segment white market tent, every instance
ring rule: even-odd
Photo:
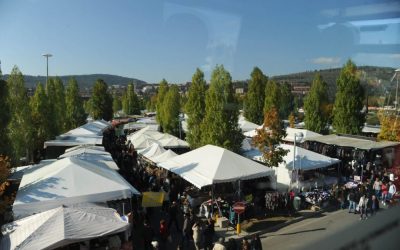
[[[44,166],[39,166],[33,171],[24,174],[15,200],[13,206],[13,211],[16,218],[24,217],[39,212],[45,211],[59,206],[87,202],[104,202],[114,200],[130,198],[140,193],[115,171],[103,164],[96,163],[76,157],[68,157]]]
[[[239,119],[238,124],[240,128],[242,131],[243,132],[248,132],[256,129],[260,126],[256,124],[251,122],[244,119]]]
[[[300,143],[304,142],[305,140],[312,137],[321,136],[321,134],[305,129],[293,128],[287,127],[286,130],[287,136],[282,140],[292,142],[294,141],[294,135],[297,133],[302,133],[303,135],[302,139],[301,139]],[[295,141],[298,142],[298,140]]]
[[[212,145],[207,145],[197,149],[170,159],[164,162],[159,163],[158,166],[162,167],[180,176],[197,187],[200,188],[209,185],[240,180],[252,179],[266,176],[270,176],[274,174],[273,170],[270,169],[263,165],[248,159],[235,153],[220,147]]]
[[[164,148],[188,148],[189,146],[189,144],[185,141],[171,135],[170,134],[170,138],[162,139],[158,141]]]
[[[67,151],[66,149],[66,153],[63,154],[58,157],[59,158],[64,158],[68,157],[73,156],[84,154],[104,155],[108,155],[111,156],[109,152],[105,151],[103,147],[103,150],[94,149],[90,148],[82,147],[74,150],[71,150]]]
[[[134,133],[130,134],[127,138],[133,144],[136,149],[142,149],[146,148],[150,146],[155,142],[156,142],[165,148],[187,148],[190,146],[187,142],[167,133],[161,133],[157,131],[152,130],[151,127],[146,127]]]
[[[176,156],[177,156],[177,154],[171,150],[169,148],[168,150],[161,154],[157,156],[152,157],[148,158],[155,163],[156,163],[156,164],[161,162],[166,161]]]
[[[325,168],[331,166],[335,164],[340,163],[340,160],[333,158],[328,157],[300,147],[296,147],[295,171],[300,170],[306,171],[321,168]],[[291,182],[293,168],[294,150],[294,145],[280,144],[280,147],[284,149],[289,151],[283,158],[284,161],[279,164],[280,167],[274,168],[277,180],[278,189],[282,189],[287,190],[287,188]],[[243,153],[247,157],[257,161],[262,161],[262,153],[258,149],[254,149]]]
[[[3,226],[3,238],[1,242],[1,249],[52,249],[64,246],[73,243],[92,239],[125,231],[129,228],[129,223],[123,221],[115,210],[111,208],[96,206],[93,204],[87,204],[82,206],[70,207],[60,206],[10,223]]]
[[[84,148],[84,149],[88,149],[100,151],[105,151],[104,147],[102,146],[90,145],[90,144],[88,145],[79,145],[69,148],[68,147],[65,151],[66,153],[72,151]]]
[[[149,159],[153,157],[155,157],[165,152],[166,150],[161,146],[157,143],[153,143],[151,146],[142,150],[139,150],[138,153],[145,157]]]

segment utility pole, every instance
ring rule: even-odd
[[[48,83],[48,63],[49,57],[52,57],[52,54],[46,53],[47,54],[42,54],[42,56],[46,57],[46,67],[47,71],[46,78],[46,86]]]

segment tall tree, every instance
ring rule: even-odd
[[[57,110],[57,99],[55,98],[57,90],[56,89],[56,83],[55,78],[49,78],[46,84],[45,90],[47,95],[48,101],[47,109],[49,114],[49,119],[54,122],[52,122],[50,127],[49,128],[48,133],[50,137],[51,138],[52,138],[61,134],[61,130],[59,127],[58,117]]]
[[[165,125],[165,121],[163,119],[164,115],[163,114],[163,104],[165,96],[168,91],[169,85],[168,87],[168,82],[164,79],[162,79],[157,90],[157,94],[156,113],[157,113],[156,118],[160,126],[162,131],[163,131]]]
[[[257,124],[261,124],[263,122],[264,112],[263,112],[265,97],[265,89],[268,79],[258,67],[255,67],[252,72],[246,97],[244,107],[244,116],[250,121]]]
[[[122,102],[121,97],[117,96],[119,95],[114,94],[113,97],[113,112],[114,114],[121,110],[122,108]]]
[[[122,104],[123,110],[126,115],[139,115],[141,114],[140,110],[140,106],[139,99],[134,90],[134,85],[131,83],[129,83],[127,87],[127,89],[123,97]]]
[[[167,133],[175,135],[179,135],[180,131],[180,123],[179,119],[180,109],[180,98],[179,89],[177,85],[171,85],[168,90],[168,91],[165,96],[163,102],[162,112],[163,118],[162,116],[163,124],[163,131]]]
[[[30,101],[30,105],[32,118],[33,138],[33,143],[34,161],[36,162],[40,160],[43,155],[43,145],[46,140],[50,139],[48,131],[49,131],[51,123],[55,121],[50,120],[49,116],[48,107],[49,106],[48,99],[46,95],[45,91],[41,83],[38,83],[34,95]]]
[[[10,121],[10,108],[8,102],[7,103],[8,93],[7,82],[1,79],[0,80],[0,112],[1,116],[0,123],[0,155],[8,156],[11,157],[12,150],[10,150],[10,141],[8,136],[8,132],[7,128]]]
[[[257,135],[253,139],[253,144],[262,152],[264,161],[268,167],[278,167],[279,163],[283,161],[283,158],[289,151],[282,148],[278,146],[283,140],[284,137],[286,137],[286,132],[283,126],[282,120],[280,120],[279,115],[277,108],[273,107],[269,111],[265,113],[264,121],[262,129],[257,129]]]
[[[363,107],[364,90],[360,83],[359,75],[357,73],[357,66],[349,59],[342,69],[337,80],[337,89],[334,107],[334,111],[333,126],[337,133],[352,134],[359,134],[363,126],[365,119],[365,115],[361,111]]]
[[[279,86],[275,81],[271,80],[269,80],[266,85],[265,90],[264,112],[264,113],[267,112],[268,113],[274,108],[278,110],[279,110],[280,102],[280,90]]]
[[[238,125],[238,117],[239,113],[237,103],[234,97],[231,75],[226,71],[222,65],[218,65],[213,71],[209,88],[206,94],[206,101],[205,116],[202,123],[202,145],[211,144],[223,147],[235,152],[239,152],[243,138],[244,138]]]
[[[55,90],[55,94],[56,95],[51,98],[48,99],[50,100],[54,100],[54,107],[56,118],[57,128],[59,132],[60,133],[65,132],[65,120],[66,112],[65,93],[65,89],[63,83],[63,82],[60,77],[56,77],[54,80]]]
[[[108,91],[108,87],[106,83],[101,79],[98,79],[95,83],[93,87],[93,92],[90,100],[91,102],[91,114],[92,118],[96,120],[99,119],[103,119],[107,121],[109,121],[113,118],[112,101],[112,97],[110,93]]]
[[[279,95],[279,101],[280,99],[279,106],[279,115],[281,119],[287,119],[291,112],[293,111],[294,107],[294,98],[291,92],[291,86],[286,82],[284,83],[279,85],[280,92]]]
[[[188,116],[187,127],[188,125],[188,132],[186,138],[192,149],[197,148],[201,145],[201,124],[204,118],[205,114],[205,104],[206,82],[204,79],[204,73],[200,69],[196,69],[195,73],[192,77],[192,83],[189,89],[188,94],[188,99],[185,107],[185,111]]]
[[[381,125],[381,129],[377,139],[381,140],[396,141],[400,141],[400,119],[397,118],[394,112],[380,111],[378,114],[379,120]]]
[[[83,101],[79,94],[79,87],[77,82],[76,79],[72,78],[68,80],[68,84],[66,90],[66,99],[65,97],[66,105],[66,116],[65,118],[66,130],[70,130],[78,127],[84,124],[86,120],[86,115],[85,111],[83,107]]]
[[[31,160],[32,156],[32,139],[31,116],[30,106],[28,105],[29,99],[27,95],[27,91],[25,87],[25,81],[23,76],[21,72],[15,65],[7,81],[8,85],[9,94],[8,95],[8,102],[10,106],[11,119],[8,126],[9,135],[13,152],[13,162],[19,165],[19,159],[24,156],[26,156],[27,160]]]
[[[328,99],[327,84],[323,79],[320,74],[316,74],[313,81],[309,92],[305,98],[304,102],[305,116],[304,120],[305,122],[305,128],[309,130],[313,131],[317,133],[326,133],[329,115],[326,111],[328,106]]]

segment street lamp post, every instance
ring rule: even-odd
[[[46,66],[47,70],[46,79],[46,86],[48,83],[48,63],[49,57],[52,57],[52,54],[48,53],[44,54],[41,55],[45,57],[46,57]]]
[[[301,141],[303,137],[303,133],[301,132],[297,133],[295,133],[294,136],[294,148],[293,152],[294,150],[293,162],[293,166],[292,171],[294,171],[296,167],[295,168],[296,152],[296,142],[298,139],[299,143]],[[298,167],[296,170],[297,174],[297,178],[296,176],[297,182],[297,190],[299,190],[299,170]]]

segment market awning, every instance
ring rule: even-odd
[[[88,159],[84,159],[77,157],[68,157],[43,166],[39,165],[24,174],[15,200],[13,206],[14,215],[19,218],[57,207],[61,205],[65,205],[86,202],[104,202],[114,200],[130,198],[133,195],[139,195],[140,193],[115,171],[109,168],[106,164]]]
[[[119,215],[114,209],[105,207],[97,206],[93,204],[87,204],[80,206],[74,206],[70,207],[62,206],[21,219],[2,226],[2,231],[4,236],[1,242],[1,249],[52,249],[64,246],[73,243],[118,233],[129,229],[129,223],[123,221]]]
[[[326,135],[314,137],[307,138],[306,141],[313,141],[329,145],[334,145],[344,147],[350,147],[358,149],[366,150],[381,149],[383,148],[396,146],[400,144],[399,142],[385,141],[378,141],[380,142],[375,141],[357,138],[341,135],[332,134],[330,135]]]
[[[181,155],[179,155],[164,162],[159,163],[158,166],[162,167],[180,176],[197,187],[200,188],[217,183],[232,182],[230,181],[252,179],[267,176],[274,175],[274,171],[263,165],[223,148],[212,145],[207,145]]]

